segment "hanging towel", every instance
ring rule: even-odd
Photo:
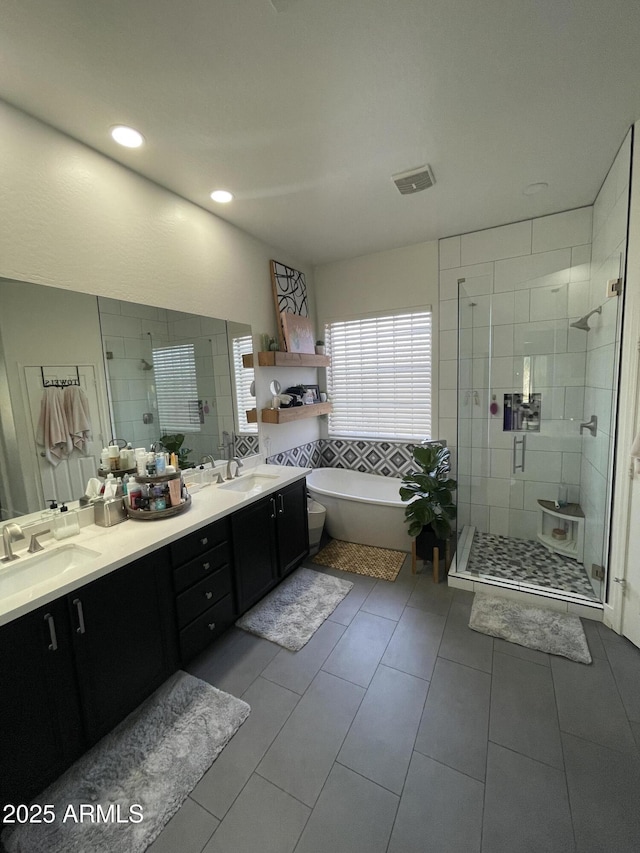
[[[91,426],[88,400],[82,388],[76,385],[64,387],[64,410],[71,440],[74,447],[86,455],[87,444],[91,439]]]
[[[636,436],[632,444],[630,454],[634,462],[634,469],[635,473],[640,473],[640,431]]]
[[[64,399],[62,389],[54,386],[45,388],[42,399],[36,438],[37,443],[44,448],[45,457],[54,467],[73,450],[73,446],[64,410]]]

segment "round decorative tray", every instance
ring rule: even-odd
[[[97,475],[104,480],[108,474],[111,473],[116,477],[123,476],[126,474],[132,474],[137,470],[135,466],[134,468],[124,469],[106,470],[98,469]]]
[[[191,506],[191,496],[188,495],[185,501],[175,506],[169,507],[163,510],[141,510],[133,509],[127,505],[125,506],[128,517],[137,520],[157,520],[173,516],[185,511]],[[147,478],[150,479],[157,479],[155,478]],[[172,477],[174,475],[167,475]]]
[[[136,482],[141,483],[160,483],[179,478],[182,472],[179,469],[178,471],[154,476],[148,476],[136,475],[135,478]]]

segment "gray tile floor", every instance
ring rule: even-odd
[[[467,627],[472,594],[432,583],[428,576],[411,576],[407,561],[395,584],[350,574],[354,588],[304,648],[296,654],[234,628],[189,666],[190,672],[249,702],[251,715],[150,849],[151,853],[443,853],[555,853],[636,853],[640,848],[640,651],[601,625],[584,621],[594,663],[589,667],[477,634]],[[343,577],[342,572],[307,565]]]

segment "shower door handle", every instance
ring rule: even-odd
[[[512,471],[514,475],[519,469],[523,474],[525,470],[526,439],[526,435],[523,435],[520,439],[514,434],[513,444],[512,465]],[[520,464],[517,464],[517,453],[518,445],[521,445],[521,457]]]

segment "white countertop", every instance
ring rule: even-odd
[[[212,484],[201,489],[192,495],[190,508],[182,513],[168,518],[151,521],[129,519],[110,528],[104,528],[91,524],[81,528],[80,533],[60,541],[50,538],[41,540],[45,546],[43,554],[68,545],[75,545],[96,551],[100,554],[81,567],[68,569],[64,574],[41,581],[22,591],[0,598],[0,626],[5,624],[113,571],[245,506],[249,505],[306,476],[312,469],[297,467],[260,464],[252,467],[246,466],[240,477],[249,477],[253,474],[277,475],[271,484],[256,495],[237,492]],[[20,555],[20,559],[8,564],[0,564],[0,578],[8,573],[28,570],[31,555],[27,554],[28,534],[25,539],[13,543],[13,553]]]

